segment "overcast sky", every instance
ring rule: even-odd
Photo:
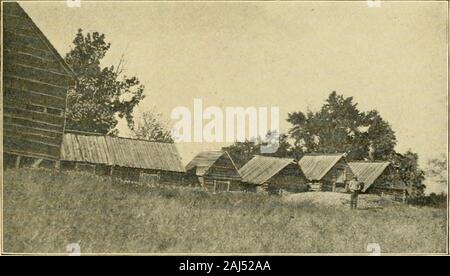
[[[68,50],[78,28],[104,33],[113,46],[105,59],[105,64],[116,64],[124,52],[126,60],[126,75],[136,75],[145,85],[147,98],[140,104],[137,113],[156,107],[169,120],[172,108],[179,106],[192,107],[194,97],[202,98],[205,106],[279,106],[282,132],[290,126],[284,121],[289,111],[318,110],[331,90],[354,98],[362,111],[377,109],[392,126],[398,138],[397,151],[403,152],[410,148],[419,153],[423,165],[427,159],[446,153],[447,95],[446,31],[447,7],[446,2],[411,2],[383,3],[380,8],[369,8],[365,2],[332,3],[328,2],[212,3],[164,3],[158,2],[134,3],[89,3],[82,1],[81,8],[68,8],[65,3],[20,3],[63,56]],[[204,143],[195,145],[178,145],[185,164],[201,149],[218,149],[221,145]],[[122,135],[128,132],[121,126]]]

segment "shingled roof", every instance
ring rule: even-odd
[[[238,180],[242,180],[239,174],[235,164],[228,152],[224,151],[205,151],[198,154],[188,163],[186,167],[186,171],[190,171],[195,170],[195,176],[203,176],[209,173],[211,176],[221,178],[221,177]],[[223,157],[228,163],[230,170],[227,172],[223,172],[224,175],[221,175],[221,173],[214,173],[210,174],[210,172],[216,162]]]
[[[303,172],[308,180],[319,181],[343,158],[345,154],[341,153],[335,154],[314,154],[306,155],[301,158],[299,162],[300,167]]]
[[[96,164],[102,164],[134,168],[179,172],[185,172],[184,168],[181,162],[181,158],[174,143],[165,143],[142,140],[117,137],[88,135],[66,133],[64,136],[61,157],[61,161],[86,162]]]
[[[269,157],[259,156],[257,155],[244,165],[239,171],[243,182],[260,185],[267,181],[287,166],[291,164],[296,164],[294,159],[283,158]]]
[[[390,164],[389,162],[349,162],[348,165],[359,181],[363,182],[364,184],[363,192],[365,192],[383,173]]]

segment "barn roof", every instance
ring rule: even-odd
[[[340,153],[335,154],[309,154],[302,157],[299,162],[300,167],[307,179],[312,180],[321,180],[344,156],[346,154]]]
[[[51,52],[53,56],[58,62],[65,74],[75,78],[75,74],[73,71],[68,65],[46,37],[29,16],[17,2],[7,2],[3,4],[4,12],[3,10],[4,22],[4,31],[11,40],[6,41],[12,41],[19,42],[18,36],[30,37],[32,42],[27,45],[18,43],[14,43],[14,50],[17,51],[26,53],[30,50],[27,48],[33,47],[33,44],[42,43]],[[44,62],[41,66],[48,66]],[[34,46],[39,49],[39,46]]]
[[[363,193],[375,182],[377,178],[381,176],[382,174],[390,164],[390,162],[349,162],[348,164],[350,168],[359,181],[364,183]]]
[[[197,176],[201,176],[205,175],[218,159],[224,156],[229,159],[237,174],[238,171],[230,155],[225,151],[205,151],[198,154],[188,163],[186,167],[186,171],[189,171],[195,169],[195,173]],[[235,177],[239,179],[241,178],[239,177]]]
[[[171,143],[165,143],[142,140],[117,137],[86,135],[67,133],[64,136],[61,157],[62,161],[84,162],[134,168],[160,170],[164,171],[185,172],[185,171],[175,144]]]
[[[291,164],[296,164],[294,159],[283,158],[269,157],[259,156],[257,155],[244,165],[239,171],[243,182],[260,185],[267,181],[287,166]]]

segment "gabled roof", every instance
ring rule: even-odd
[[[195,169],[195,175],[200,176],[204,176],[213,165],[222,157],[229,159],[230,162],[235,171],[236,175],[231,178],[241,179],[239,175],[238,176],[238,171],[230,155],[225,151],[205,151],[198,154],[188,163],[186,167],[186,171],[190,171]]]
[[[319,181],[346,155],[342,153],[337,154],[311,154],[305,155],[300,159],[299,164],[300,167],[303,172],[308,180],[314,180]]]
[[[73,78],[76,76],[72,69],[67,64],[50,42],[29,16],[17,2],[5,2],[3,4],[4,36],[8,34],[9,38],[7,41],[22,41],[17,37],[21,36],[28,37],[31,45],[26,45],[22,43],[15,43],[14,47],[14,51],[27,53],[29,48],[39,48],[32,44],[40,43],[43,44],[57,61],[65,74]]]
[[[192,170],[192,169],[196,168],[196,174],[200,176],[204,174],[224,153],[225,155],[225,152],[221,151],[205,151],[198,154],[188,163],[186,167],[186,171]]]
[[[291,164],[296,164],[294,159],[283,158],[269,157],[259,156],[257,155],[244,165],[239,171],[243,182],[260,185],[267,181],[287,166]]]
[[[61,161],[86,162],[96,164],[102,164],[134,168],[159,170],[164,171],[185,172],[184,168],[181,162],[181,158],[174,143],[165,143],[142,140],[117,137],[89,135],[84,135],[67,133],[64,135],[61,156]]]
[[[362,191],[365,192],[383,173],[390,164],[390,162],[349,162],[348,164],[350,168],[359,181],[364,182],[364,187]]]

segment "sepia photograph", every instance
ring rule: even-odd
[[[448,193],[448,72],[449,9],[447,1],[112,1],[63,0],[59,1],[2,1],[1,118],[1,255],[198,255],[202,256],[347,255],[449,255]],[[267,271],[274,267],[267,259],[236,264],[233,259],[217,265],[185,259],[175,268],[180,271],[248,270]]]

